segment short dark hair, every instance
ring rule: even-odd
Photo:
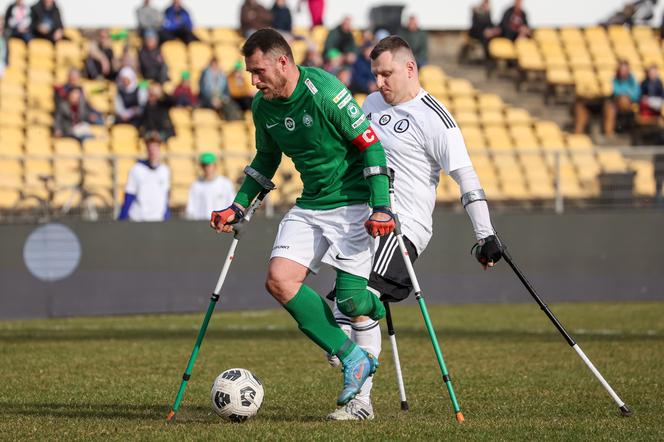
[[[247,39],[242,48],[242,56],[249,57],[254,54],[256,50],[260,49],[263,53],[267,53],[271,51],[275,52],[281,55],[285,55],[292,61],[294,61],[293,53],[290,46],[281,34],[273,28],[264,28],[256,31]]]
[[[408,43],[402,38],[396,35],[391,35],[384,38],[378,42],[371,52],[370,55],[371,60],[376,60],[382,53],[386,52],[390,52],[394,54],[397,50],[404,49],[408,51],[412,56],[412,50]]]

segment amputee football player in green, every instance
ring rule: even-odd
[[[386,235],[394,230],[395,220],[390,208],[385,153],[363,112],[344,85],[330,74],[320,69],[296,66],[290,47],[280,34],[272,29],[261,29],[249,37],[242,49],[253,83],[259,90],[252,104],[253,117],[256,129],[256,154],[250,166],[268,178],[273,178],[283,153],[292,159],[304,185],[302,194],[280,223],[269,264],[266,289],[295,319],[303,333],[329,354],[337,355],[343,364],[344,387],[337,400],[337,405],[344,405],[356,395],[365,381],[377,369],[378,361],[350,340],[337,324],[328,305],[316,292],[303,283],[309,272],[317,272],[322,262],[333,266],[337,274],[336,283],[337,307],[348,316],[366,315],[374,319],[381,319],[386,312],[378,297],[366,290],[375,244],[373,237]],[[231,232],[233,225],[243,217],[245,209],[261,190],[260,184],[251,177],[246,177],[232,206],[211,214],[211,227],[218,231]]]

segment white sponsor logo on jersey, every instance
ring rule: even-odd
[[[363,114],[352,124],[352,128],[354,129],[358,127],[366,118],[367,117]]]
[[[354,103],[350,103],[347,108],[347,112],[348,114],[351,118],[357,116],[358,113],[360,112],[358,107]]]
[[[307,127],[311,127],[313,123],[313,119],[309,114],[305,113],[302,120],[303,124]]]
[[[313,95],[315,95],[318,91],[318,90],[311,81],[311,80],[307,78],[307,79],[304,80],[305,85],[306,85]]]
[[[341,109],[343,109],[351,100],[352,99],[352,95],[350,93],[338,104],[338,108]]]
[[[347,89],[343,88],[335,97],[334,96],[333,103],[337,104],[348,92]]]
[[[294,119],[290,117],[286,117],[284,121],[284,124],[287,130],[292,131],[295,129],[295,123]]]
[[[278,123],[270,124],[266,123],[266,128],[268,129],[272,129],[270,128],[274,127],[280,123]]]

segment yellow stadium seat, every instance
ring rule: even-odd
[[[75,186],[81,183],[81,176],[80,161],[78,160],[56,158],[53,163],[54,178],[56,187],[71,186]]]
[[[46,58],[49,57],[53,57],[55,52],[53,44],[49,41],[44,39],[33,39],[29,41],[27,47],[27,51],[28,57],[42,57]]]
[[[194,27],[193,30],[194,35],[202,42],[210,44],[212,41],[212,34],[207,28],[199,27]]]
[[[11,38],[7,43],[9,53],[14,55],[18,57],[25,58],[27,54],[27,46],[23,40],[18,38]]]
[[[83,177],[83,185],[85,189],[96,188],[102,188],[111,189],[113,184],[112,172],[112,168],[108,160],[102,159],[84,159],[82,163]]]
[[[203,69],[208,65],[213,53],[212,49],[209,44],[204,42],[198,41],[194,41],[187,46],[189,58],[189,64],[192,71],[199,71]]]
[[[168,151],[172,153],[190,153],[194,151],[193,139],[177,136],[169,138],[167,143]]]
[[[14,189],[0,188],[0,209],[11,209],[15,207],[19,202],[20,194],[18,190]]]
[[[362,106],[367,96],[366,94],[360,93],[355,93],[354,96],[355,100],[360,107]]]
[[[170,40],[162,44],[161,49],[164,60],[171,70],[177,72],[178,68],[187,67],[187,49],[185,44],[179,40]]]
[[[504,117],[502,111],[491,109],[485,110],[481,108],[479,114],[480,122],[485,126],[493,126],[495,125],[500,126],[504,126],[505,122]]]
[[[470,151],[483,150],[486,144],[484,139],[483,132],[476,126],[469,125],[462,128],[462,134],[466,145]]]
[[[625,160],[619,150],[613,149],[609,149],[605,148],[597,152],[597,158],[600,165],[603,171],[608,172],[622,172],[627,169],[627,165]]]
[[[59,66],[71,66],[80,67],[82,64],[82,57],[80,45],[77,41],[67,40],[61,40],[56,43],[55,48],[55,54],[56,64]]]
[[[545,69],[545,62],[542,56],[539,52],[518,52],[517,55],[518,63],[520,68],[527,71],[541,71]]]
[[[170,192],[170,196],[169,207],[183,207],[187,205],[189,194],[189,186],[193,181],[188,183],[189,185],[183,184],[177,184],[172,187]]]
[[[478,95],[478,106],[480,110],[484,110],[489,111],[489,110],[502,111],[505,105],[502,99],[499,95],[495,94],[485,94],[487,93]]]
[[[605,29],[601,26],[592,26],[584,28],[584,33],[586,41],[590,44],[593,42],[604,42],[608,41],[608,37]]]
[[[505,111],[505,120],[508,125],[512,125],[513,124],[518,125],[529,124],[532,122],[532,118],[530,114],[526,109],[520,108],[516,108],[508,107]]]
[[[28,186],[43,186],[44,178],[49,178],[53,176],[53,169],[50,161],[43,159],[26,159],[24,165],[24,172],[25,184]]]
[[[568,28],[561,28],[559,31],[561,41],[565,44],[573,43],[578,44],[582,43],[585,44],[585,38],[583,33],[580,28],[574,27],[570,27]]]
[[[479,125],[479,119],[477,113],[474,111],[459,111],[455,110],[454,117],[457,123],[461,128],[465,128],[469,126],[473,126],[474,127]]]
[[[13,81],[3,78],[0,81],[0,96],[2,99],[9,98],[17,98],[24,99],[26,95],[24,88],[22,83],[11,82]]]
[[[193,126],[197,128],[202,127],[210,127],[215,128],[219,126],[220,120],[218,114],[214,110],[210,109],[203,108],[193,109],[192,116],[192,122]]]
[[[539,27],[534,30],[533,35],[534,40],[541,44],[543,43],[552,42],[559,43],[560,41],[558,33],[556,29],[551,28]]]
[[[218,43],[232,44],[237,45],[241,40],[240,36],[236,30],[229,28],[212,28],[211,31],[211,38],[213,42]]]
[[[455,113],[460,112],[475,112],[477,108],[477,104],[475,98],[471,96],[455,96],[452,102],[452,106]]]
[[[220,131],[215,127],[201,127],[196,130],[194,139],[197,150],[201,151],[205,151],[205,149],[218,150],[222,143],[222,137]]]
[[[187,186],[191,185],[196,178],[197,171],[194,163],[191,159],[185,158],[169,158],[168,163],[171,170],[171,178],[174,186],[180,185]]]
[[[121,124],[119,125],[115,125],[111,130],[111,149],[113,153],[123,155],[138,155],[138,132],[134,126],[130,125]]]
[[[21,68],[22,69],[15,68],[11,64],[5,71],[3,75],[2,81],[22,85],[26,83],[25,69]]]
[[[650,26],[640,25],[631,26],[632,36],[635,41],[654,40],[655,36],[653,30]]]
[[[303,40],[296,40],[291,43],[291,48],[293,53],[295,64],[301,64],[305,58],[308,49],[308,45],[307,41]]]
[[[593,144],[591,138],[584,134],[567,134],[566,137],[566,144],[569,150],[576,151],[587,151],[593,148]]]
[[[422,66],[419,71],[419,74],[421,81],[425,82],[429,81],[434,82],[442,82],[445,80],[446,76],[442,68],[438,66],[431,64],[427,64],[429,65]]]
[[[54,119],[52,114],[46,111],[39,109],[28,109],[26,112],[25,123],[29,126],[34,125],[38,125],[52,127],[54,123]]]
[[[189,109],[181,107],[174,107],[170,109],[169,114],[172,122],[176,129],[176,133],[179,128],[187,129],[191,129],[191,112]]]
[[[249,136],[247,132],[246,127],[243,122],[228,122],[224,124],[222,132],[224,149],[232,151],[247,152],[249,145]]]
[[[9,110],[5,110],[0,108],[0,127],[21,128],[24,126],[24,119],[21,114],[14,111]]]
[[[514,44],[511,40],[504,38],[500,37],[492,38],[489,44],[489,52],[491,57],[500,60],[505,60],[507,61],[516,59],[516,52]]]
[[[635,191],[637,195],[649,196],[653,196],[655,193],[654,166],[652,161],[648,160],[632,160],[629,164],[630,169],[636,172],[634,183]]]
[[[59,189],[54,191],[53,197],[50,203],[51,206],[59,209],[61,208],[65,212],[72,208],[80,205],[81,201],[81,194],[79,190],[74,188],[66,188],[64,189]]]
[[[557,86],[564,86],[573,85],[574,81],[572,76],[567,68],[548,68],[546,72],[546,76],[548,83]]]
[[[214,54],[218,59],[220,68],[225,72],[230,72],[236,63],[243,60],[243,58],[237,45],[233,44],[216,44],[214,50]]]
[[[475,91],[474,87],[470,81],[465,79],[459,78],[447,78],[447,86],[448,92],[451,96],[455,97],[464,96],[475,96]]]
[[[56,155],[65,156],[76,156],[81,155],[81,146],[79,141],[75,139],[71,138],[59,138],[54,140],[53,145],[53,150]]]
[[[22,184],[23,166],[19,159],[0,159],[0,188],[12,188],[16,189],[20,188]]]
[[[52,147],[51,132],[50,128],[42,126],[33,126],[28,128],[26,132],[25,149],[25,153],[29,155],[52,155]]]
[[[0,100],[0,109],[10,112],[20,114],[24,113],[26,107],[25,102],[22,98],[18,97],[7,97]]]

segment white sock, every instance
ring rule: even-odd
[[[360,322],[354,322],[352,325],[352,335],[351,339],[367,352],[378,358],[380,354],[382,346],[380,326],[378,322],[370,319]],[[367,404],[371,404],[370,396],[373,378],[369,377],[365,382],[357,396],[358,399]]]
[[[333,305],[333,313],[335,320],[340,327],[351,340],[353,340],[352,333],[351,322],[352,324],[351,318],[347,316],[340,312],[337,306],[336,301]]]

